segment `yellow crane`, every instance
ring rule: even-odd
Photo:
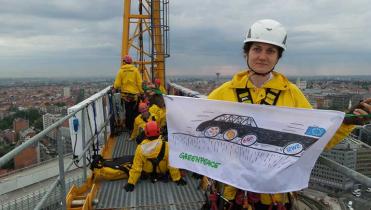
[[[134,64],[136,64],[144,80],[152,81],[156,78],[161,79],[161,85],[165,88],[165,58],[169,57],[169,41],[168,37],[169,27],[168,23],[169,21],[169,0],[124,0],[122,44],[121,57],[128,54],[132,55],[134,58]]]
[[[123,0],[123,28],[122,37],[121,60],[126,55],[131,55],[133,58],[133,62],[138,68],[144,80],[154,82],[155,79],[161,79],[161,86],[165,87],[165,60],[169,55],[169,43],[168,34],[169,30],[168,21],[169,0]],[[94,209],[97,202],[95,198],[102,184],[98,174],[96,175],[92,174],[82,186],[78,187],[73,185],[66,196],[66,203],[67,209],[74,210],[89,210]],[[116,146],[117,138],[111,135],[107,140],[101,152],[102,157],[106,159],[111,159]],[[202,197],[201,193],[198,197]]]

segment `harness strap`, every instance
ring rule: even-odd
[[[236,89],[237,99],[238,97],[238,102],[247,103],[253,104],[253,100],[251,96],[251,93],[249,88],[236,88],[235,91]]]
[[[269,90],[268,88],[266,92],[266,96],[263,101],[262,99],[261,105],[262,104],[269,105],[276,105],[276,104],[278,100],[278,96],[280,95],[281,91],[282,90],[278,90],[269,88]]]
[[[268,88],[266,91],[266,96],[260,103],[260,104],[269,105],[276,105],[277,102],[281,91],[276,89]],[[252,98],[251,93],[249,88],[235,88],[238,101],[239,102],[245,103],[254,104],[254,102]]]
[[[155,158],[148,159],[152,164],[152,166],[153,170],[151,176],[152,174],[152,179],[155,179],[152,181],[157,181],[157,167],[159,164],[162,159],[163,161],[163,159],[165,155],[165,151],[166,147],[165,142],[162,142],[161,150],[160,151],[157,157]]]

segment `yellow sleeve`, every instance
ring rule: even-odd
[[[235,187],[225,184],[224,183],[223,197],[227,198],[225,199],[232,201],[230,200],[234,200],[237,192],[237,189]]]
[[[325,150],[329,150],[331,149],[339,143],[347,136],[348,136],[355,127],[354,125],[348,125],[343,123],[332,138],[331,139],[325,147]]]
[[[161,115],[160,113],[161,111],[159,107],[157,105],[153,104],[149,109],[149,111],[153,117],[154,115],[156,119],[156,121],[160,121]]]
[[[122,77],[121,73],[121,69],[120,68],[116,76],[114,83],[114,88],[117,89],[121,87],[122,80],[121,76]]]
[[[143,91],[142,82],[142,78],[140,74],[138,68],[136,71],[137,83],[139,92],[141,93],[145,92]]]
[[[164,94],[166,94],[167,93],[164,87],[161,85],[159,88],[160,91]]]
[[[166,124],[166,110],[164,108],[160,108],[160,112],[159,115],[160,115],[159,119],[160,127],[164,127]]]
[[[135,119],[132,134],[131,132],[130,140],[134,140],[138,135],[139,130],[139,126],[141,122],[140,123],[141,119],[141,115],[138,115]]]
[[[143,167],[144,158],[142,154],[142,151],[140,145],[138,145],[135,152],[134,159],[132,167],[129,172],[129,176],[128,183],[135,185],[139,179],[140,178]]]
[[[227,82],[212,91],[207,97],[207,99],[220,100],[226,100],[227,98],[231,98],[235,96],[233,95],[232,97],[231,93],[232,95],[231,91],[228,95],[228,93],[226,93],[227,89],[231,89],[230,88],[226,86],[229,86],[230,82]]]

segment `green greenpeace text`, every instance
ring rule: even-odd
[[[206,166],[213,168],[218,168],[218,167],[221,163],[216,162],[203,157],[193,155],[182,152],[179,156],[179,158],[193,162],[205,165]]]

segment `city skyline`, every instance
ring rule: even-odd
[[[219,0],[202,2],[191,0],[189,1],[170,1],[170,57],[167,61],[167,75],[214,75],[217,71],[224,75],[231,75],[246,67],[242,52],[242,43],[249,26],[258,19],[271,18],[279,21],[288,29],[288,48],[276,69],[287,75],[370,75],[371,58],[371,29],[366,25],[371,15],[367,1],[363,0],[352,2],[330,0],[326,1],[268,1],[248,1],[240,0],[229,3]],[[70,0],[61,1],[23,0],[1,1],[0,16],[0,77],[64,77],[103,76],[114,77],[119,67],[121,46],[122,20],[122,1],[81,1],[77,2]]]

